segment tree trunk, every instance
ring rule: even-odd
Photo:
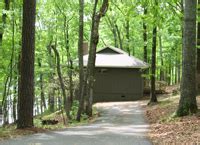
[[[108,15],[107,20],[108,20],[107,23],[110,27],[111,30],[113,34],[114,44],[115,47],[118,48],[118,39],[117,41],[118,37],[117,39],[117,33],[115,25],[115,22],[116,24],[115,20],[111,20],[111,19]]]
[[[14,90],[13,98],[12,107],[12,113],[14,122],[16,122],[17,118],[17,111],[16,113],[17,107],[17,78],[18,80],[17,75],[18,75],[17,72],[17,67],[15,67],[19,64],[18,63],[16,59],[15,42],[15,13],[13,13],[12,16],[12,48],[11,63],[13,65],[11,65],[14,69],[14,72],[13,69],[11,68],[10,67],[10,72],[12,72],[13,71],[14,73],[14,82],[13,80]],[[13,12],[15,9],[15,1],[13,1],[12,8]]]
[[[79,65],[79,92],[78,94],[80,99],[79,100],[79,106],[77,114],[77,116],[76,120],[79,121],[80,121],[81,117],[81,114],[83,110],[84,106],[84,75],[83,58],[83,42],[84,26],[84,0],[79,0],[79,32],[78,49]]]
[[[160,50],[160,59],[161,63],[160,72],[160,81],[164,81],[164,74],[163,67],[164,67],[163,64],[164,66],[163,55],[162,41],[162,37],[160,36],[159,36],[159,40]]]
[[[50,87],[50,89],[48,93],[48,107],[49,111],[53,113],[54,111],[54,105],[55,107],[54,101],[55,103],[54,94],[54,90],[55,88],[54,87]]]
[[[197,61],[197,89],[199,95],[200,92],[200,49],[197,49],[197,58],[198,56]]]
[[[2,103],[3,111],[3,122],[4,126],[6,124],[8,124],[8,108],[7,104],[8,106],[7,92],[9,80],[9,76],[7,76],[6,79],[4,86],[3,97]]]
[[[56,48],[56,45],[51,45],[52,50],[53,49],[56,56],[57,64],[57,73],[58,75],[61,88],[64,102],[64,107],[66,114],[69,120],[71,118],[70,115],[70,105],[68,101],[67,102],[67,97],[65,89],[65,85],[63,79],[60,66],[60,57],[59,53]]]
[[[6,23],[7,13],[2,13],[2,26],[0,26],[0,49],[2,45],[3,36]],[[4,8],[7,12],[10,8],[10,0],[4,0]]]
[[[20,87],[19,98],[19,108],[17,126],[19,128],[23,128],[32,127],[34,126],[33,121],[33,112],[34,92],[34,61],[35,41],[35,22],[36,4],[36,0],[32,0],[26,1],[28,0],[23,0],[23,23],[22,34],[22,38],[21,67]]]
[[[115,27],[117,34],[119,42],[120,48],[121,49],[123,49],[123,41],[122,40],[120,31],[118,26],[115,22]]]
[[[16,114],[17,110],[17,89],[16,85],[18,84],[15,84],[14,91],[13,102],[12,111],[14,122],[16,122],[17,118],[17,112]],[[16,76],[15,81],[16,83],[17,78]]]
[[[183,46],[183,62],[181,88],[181,94],[179,104],[177,111],[177,116],[182,116],[187,115],[191,113],[196,113],[197,109],[196,92],[196,15],[197,1],[195,0],[185,0],[184,19],[184,31],[183,36],[184,41]]]
[[[98,4],[98,0],[95,0],[95,4],[94,6],[92,20],[92,24],[90,40],[90,46],[88,62],[86,75],[86,78],[89,78],[85,80],[88,80],[87,97],[87,103],[86,114],[91,117],[92,115],[93,95],[94,79],[95,68],[96,52],[96,50],[99,38],[99,29],[100,19],[106,14],[108,7],[108,0],[103,0],[103,2],[99,12],[96,12],[97,4]]]
[[[197,90],[199,95],[200,93],[200,22],[198,19],[198,25],[197,29],[198,27],[197,32]],[[199,13],[198,18],[199,20],[200,18],[200,0],[198,0],[198,15]]]
[[[157,42],[156,44],[157,38],[157,29],[158,28],[154,27],[153,31],[153,35],[152,50],[152,55],[151,70],[151,87],[150,96],[150,100],[149,104],[154,103],[155,103],[157,102],[155,83],[156,78],[155,80],[156,70],[156,48]]]
[[[126,27],[125,25],[126,31],[126,49],[130,57],[130,45],[129,47],[130,43],[130,32],[129,34],[130,29],[130,25],[129,14],[128,17],[126,21]],[[133,55],[135,55],[135,51],[133,48]]]
[[[144,62],[148,62],[147,49],[147,42],[148,44],[147,40],[148,42],[147,31],[147,25],[145,21],[143,23],[143,34],[144,48],[143,47],[144,51],[144,57],[143,55],[144,59]],[[147,15],[147,8],[148,7],[144,6],[144,15]]]
[[[51,70],[48,77],[49,77],[49,82],[50,86],[48,90],[48,108],[50,112],[54,112],[54,97],[53,90],[55,89],[53,84],[54,72],[52,72]],[[53,58],[51,46],[52,46],[52,40],[51,40],[48,45],[47,48],[47,50],[49,54],[48,60],[50,69],[51,68],[53,68],[53,71],[54,71],[53,60],[55,58]]]
[[[69,39],[69,23],[68,25],[69,21],[68,23],[65,15],[64,17],[64,32],[65,46],[67,54],[67,64],[68,70],[69,86],[69,97],[67,97],[67,100],[69,104],[69,108],[70,107],[69,109],[70,111],[73,103],[73,77],[72,79],[73,75],[73,63],[70,52]]]
[[[46,109],[46,103],[44,94],[43,79],[43,74],[44,73],[40,72],[40,78],[39,76],[40,80],[40,99],[41,97],[40,102],[40,108],[42,114],[45,109]],[[42,66],[41,60],[42,59],[38,58],[38,65],[41,70]],[[44,106],[44,110],[43,109]]]

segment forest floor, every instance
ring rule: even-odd
[[[150,125],[149,137],[155,145],[175,144],[177,145],[188,144],[195,144],[199,145],[200,143],[200,112],[199,110],[197,114],[192,114],[188,116],[182,117],[174,117],[175,112],[178,106],[179,99],[180,95],[176,94],[177,95],[173,94],[169,93],[171,94],[159,95],[158,97],[159,103],[155,105],[151,106],[145,106],[147,105],[142,106],[144,107],[146,111],[145,115]],[[200,109],[200,96],[197,96],[198,109],[199,107]]]

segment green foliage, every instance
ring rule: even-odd
[[[75,100],[75,102],[74,100],[70,111],[70,115],[72,118],[72,120],[76,120],[76,115],[78,111],[79,101]]]
[[[131,54],[143,60],[143,48],[144,44],[143,39],[143,23],[147,23],[147,28],[148,40],[147,44],[148,48],[148,62],[151,62],[152,29],[156,24],[158,27],[158,36],[162,37],[163,53],[163,58],[164,64],[161,65],[160,49],[157,49],[157,79],[159,79],[160,70],[164,71],[166,76],[165,81],[171,77],[171,82],[175,82],[175,76],[178,74],[172,73],[178,66],[181,66],[182,30],[182,14],[180,0],[159,0],[157,7],[154,0],[127,0],[123,1],[119,0],[111,0],[107,14],[101,21],[100,26],[100,37],[98,46],[98,50],[106,45],[115,45],[114,37],[112,31],[115,25],[117,25],[120,33],[123,45],[123,49],[127,51],[126,47],[129,45]],[[69,36],[68,38],[70,54],[72,58],[74,66],[74,72],[73,79],[76,88],[77,84],[77,71],[75,61],[77,57],[79,18],[78,12],[79,10],[79,4],[78,0],[71,1],[55,0],[39,0],[37,3],[36,25],[35,70],[35,95],[39,102],[35,103],[39,106],[41,91],[40,76],[43,75],[43,88],[45,99],[48,100],[48,95],[51,90],[55,89],[55,99],[62,98],[56,68],[56,61],[54,53],[49,50],[49,45],[55,45],[55,41],[57,41],[56,45],[60,55],[61,61],[61,68],[68,96],[69,94],[69,80],[68,75],[69,69],[67,65],[67,55],[65,35],[64,31],[68,30]],[[11,2],[11,6],[9,11],[4,11],[4,2],[0,1],[0,32],[4,32],[2,44],[0,51],[0,99],[1,101],[4,91],[4,86],[7,78],[11,77],[10,68],[13,68],[11,85],[10,89],[12,93],[16,93],[13,88],[17,90],[19,74],[18,69],[21,46],[22,13],[22,0],[16,0]],[[87,0],[89,1],[85,1],[84,26],[84,41],[89,41],[91,25],[91,18],[93,5],[93,1]],[[75,100],[71,112],[72,120],[75,120],[78,104]],[[5,28],[3,28],[2,15],[5,12],[7,16]],[[128,42],[126,28],[127,22],[129,22],[129,33],[130,37]],[[13,64],[10,64],[12,51],[12,48],[14,48]],[[143,13],[145,5],[148,9],[148,12],[145,16]],[[89,118],[83,114],[83,120]],[[151,75],[144,75],[146,79]],[[108,23],[110,18],[112,24]],[[118,48],[119,46],[119,40],[117,40]],[[100,6],[102,1],[100,1],[98,6]],[[39,65],[39,60],[41,63],[41,68]],[[64,24],[66,23],[66,30]],[[159,42],[157,46],[159,47]]]

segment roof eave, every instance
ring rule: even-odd
[[[97,68],[127,68],[140,69],[147,69],[150,67],[148,66],[112,66],[104,65],[106,66],[102,65],[100,66],[94,66]],[[84,65],[85,68],[87,65]]]

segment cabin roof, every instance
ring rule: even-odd
[[[131,56],[130,56],[124,51],[118,48],[116,48],[111,46],[107,46],[102,49],[98,51],[97,50],[96,56],[96,60],[95,67],[115,68],[148,68],[149,66],[148,64],[141,60],[135,57]],[[84,58],[84,65],[86,68],[88,61],[88,55],[84,55],[83,60]]]

